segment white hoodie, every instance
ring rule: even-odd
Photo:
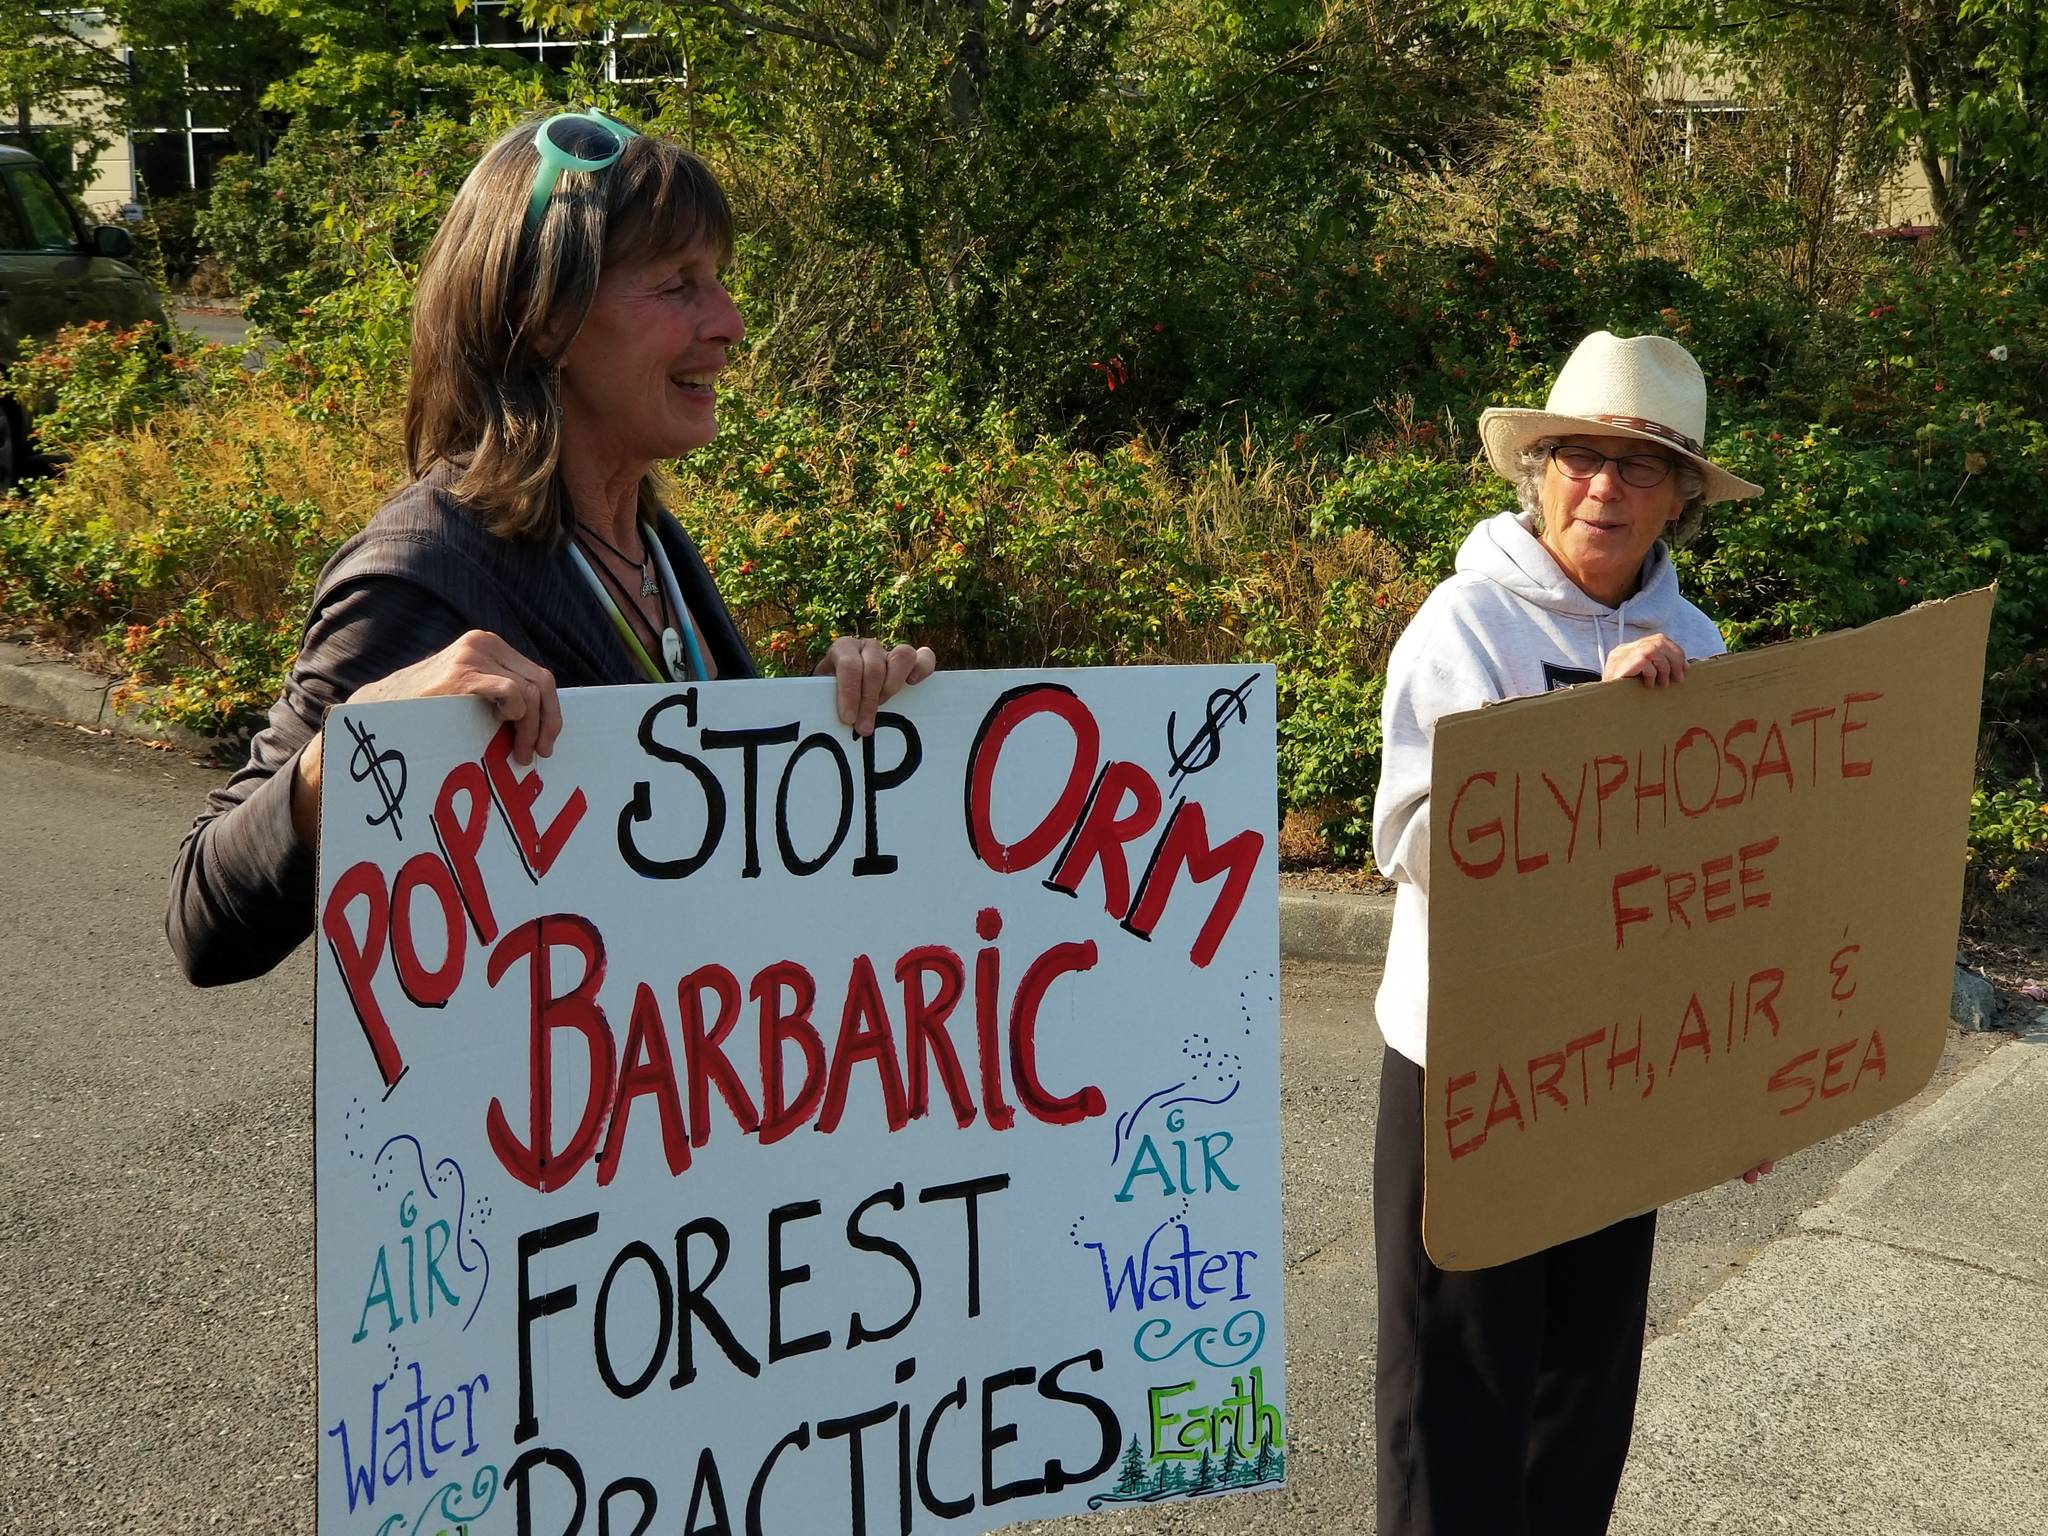
[[[1608,653],[1626,641],[1662,632],[1693,661],[1725,651],[1714,621],[1679,595],[1669,551],[1661,540],[1651,548],[1636,592],[1616,610],[1587,595],[1567,578],[1529,527],[1527,516],[1504,512],[1473,528],[1458,553],[1455,574],[1432,592],[1401,636],[1390,657],[1383,706],[1382,772],[1374,804],[1373,854],[1381,872],[1398,883],[1393,925],[1375,1014],[1389,1045],[1418,1064],[1425,1062],[1431,761],[1435,723],[1441,716],[1600,678]]]

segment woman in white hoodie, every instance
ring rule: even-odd
[[[1374,1163],[1379,1322],[1377,1379],[1379,1516],[1381,1536],[1589,1536],[1606,1530],[1632,1431],[1656,1213],[1650,1213],[1503,1266],[1450,1273],[1429,1260],[1421,1240],[1431,753],[1436,720],[1445,715],[1573,684],[1634,678],[1654,687],[1681,684],[1690,662],[1725,650],[1715,622],[1679,594],[1669,550],[1695,533],[1708,503],[1761,493],[1705,457],[1705,380],[1690,353],[1666,337],[1618,338],[1604,331],[1585,338],[1562,369],[1543,411],[1490,409],[1480,421],[1489,464],[1517,487],[1522,507],[1477,525],[1460,548],[1454,575],[1431,593],[1391,653],[1383,709],[1383,769],[1374,809],[1374,859],[1397,886],[1395,916],[1376,1014],[1386,1042]]]

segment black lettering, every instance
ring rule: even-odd
[[[805,1424],[786,1434],[771,1450],[760,1466],[750,1490],[746,1514],[746,1536],[764,1536],[761,1513],[767,1482],[779,1457],[791,1447],[801,1450],[808,1447],[810,1440],[810,1427]]]
[[[700,737],[701,745],[706,752],[736,748],[742,751],[745,849],[744,878],[757,878],[762,874],[758,845],[758,806],[759,752],[760,746],[795,743],[798,738],[798,726],[793,722],[781,726],[723,730],[704,730]]]
[[[515,1444],[531,1439],[540,1432],[534,1406],[532,1371],[532,1325],[538,1320],[573,1307],[578,1292],[572,1284],[535,1298],[530,1290],[530,1265],[540,1253],[596,1234],[600,1216],[593,1212],[524,1233],[517,1242],[519,1353],[519,1415],[514,1434]],[[580,1523],[582,1499],[580,1472],[577,1477]]]
[[[877,806],[879,795],[908,781],[921,765],[923,755],[920,734],[909,720],[896,712],[878,712],[874,732],[862,739],[864,818],[864,851],[850,866],[853,876],[884,875],[894,872],[898,866],[897,856],[878,852]],[[876,742],[884,728],[894,729],[903,736],[904,752],[896,767],[878,772],[876,766]]]
[[[851,1536],[866,1536],[866,1484],[862,1436],[864,1431],[886,1422],[896,1414],[900,1405],[893,1401],[860,1414],[829,1420],[822,1420],[816,1425],[819,1442],[844,1437],[848,1442],[850,1489]]]
[[[632,1493],[639,1501],[639,1513],[637,1521],[625,1536],[643,1536],[652,1522],[658,1502],[655,1490],[651,1482],[641,1477],[630,1476],[616,1480],[605,1489],[598,1502],[598,1536],[612,1536],[610,1505],[614,1497],[621,1493]]]
[[[559,1536],[575,1536],[581,1529],[588,1503],[584,1478],[578,1460],[567,1450],[544,1447],[533,1447],[520,1454],[505,1473],[503,1483],[515,1493],[515,1529],[518,1536],[532,1536],[532,1516],[529,1482],[533,1469],[543,1465],[553,1468],[567,1478],[575,1501],[573,1511]]]
[[[1071,1367],[1086,1362],[1091,1372],[1099,1372],[1105,1367],[1101,1350],[1093,1351],[1064,1360],[1043,1374],[1038,1384],[1039,1395],[1051,1401],[1070,1403],[1087,1409],[1096,1419],[1101,1435],[1097,1462],[1080,1472],[1069,1472],[1054,1460],[1046,1461],[1044,1475],[1046,1493],[1057,1493],[1069,1486],[1091,1482],[1106,1472],[1117,1459],[1123,1438],[1120,1420],[1109,1403],[1089,1393],[1064,1389],[1060,1383],[1060,1376]]]
[[[987,1508],[1015,1499],[1033,1496],[1045,1491],[1042,1478],[1023,1479],[999,1485],[994,1482],[994,1459],[996,1451],[1019,1440],[1019,1427],[1013,1422],[996,1423],[995,1398],[999,1392],[1029,1385],[1036,1379],[1036,1370],[1030,1367],[1020,1367],[985,1378],[982,1388],[981,1472],[983,1505]]]
[[[908,1307],[899,1319],[879,1329],[870,1329],[857,1311],[849,1319],[847,1348],[852,1349],[866,1342],[884,1340],[899,1334],[912,1321],[921,1303],[922,1285],[920,1274],[911,1255],[899,1244],[888,1238],[866,1232],[860,1226],[861,1218],[876,1205],[885,1204],[899,1212],[905,1207],[904,1187],[900,1182],[890,1188],[876,1192],[861,1203],[849,1217],[846,1229],[848,1244],[856,1250],[887,1255],[900,1265],[910,1277],[912,1294]]]
[[[715,1339],[730,1362],[750,1378],[759,1376],[761,1367],[757,1359],[741,1345],[723,1317],[705,1295],[722,1272],[730,1256],[730,1237],[724,1225],[712,1217],[700,1217],[677,1229],[675,1239],[681,1306],[693,1320],[677,1329],[677,1370],[668,1383],[672,1390],[686,1386],[697,1378],[694,1350],[694,1322],[701,1321]],[[716,1252],[710,1271],[699,1285],[692,1283],[688,1252],[689,1238],[700,1235],[710,1237]]]
[[[966,1378],[961,1377],[954,1390],[940,1399],[930,1412],[920,1438],[917,1462],[917,1484],[920,1501],[929,1512],[943,1519],[957,1519],[974,1510],[974,1500],[971,1495],[957,1500],[946,1500],[935,1493],[930,1482],[930,1465],[932,1445],[942,1417],[948,1408],[964,1410],[968,1397]]]
[[[853,784],[851,767],[835,740],[825,733],[815,733],[803,739],[786,763],[779,783],[776,807],[776,832],[778,848],[785,868],[800,876],[808,876],[823,868],[838,851],[850,830],[853,811]],[[836,827],[823,852],[811,860],[800,859],[793,848],[788,827],[788,809],[792,780],[798,765],[806,753],[821,748],[829,752],[838,774],[840,790],[840,810]]]
[[[701,1450],[684,1528],[684,1536],[732,1536],[730,1521],[718,1466],[710,1446]],[[713,1523],[707,1526],[699,1526],[698,1521],[700,1509],[708,1493]]]
[[[980,1315],[980,1254],[978,1224],[978,1200],[981,1195],[1006,1189],[1011,1181],[1007,1173],[923,1189],[918,1197],[921,1204],[951,1199],[963,1200],[965,1209],[968,1297],[967,1316],[972,1319]]]
[[[782,1335],[782,1296],[784,1291],[808,1282],[812,1271],[807,1264],[784,1267],[782,1260],[782,1230],[785,1225],[818,1216],[822,1209],[820,1202],[812,1200],[787,1204],[771,1211],[768,1222],[768,1277],[769,1333],[768,1359],[770,1363],[829,1347],[831,1341],[829,1331],[822,1330],[802,1336],[785,1344]]]
[[[594,1310],[593,1347],[598,1371],[609,1391],[617,1398],[631,1398],[645,1390],[658,1372],[669,1345],[674,1311],[673,1287],[667,1272],[653,1249],[643,1241],[635,1240],[619,1251],[605,1273]],[[609,1342],[608,1316],[613,1284],[625,1263],[636,1259],[643,1263],[654,1281],[658,1310],[658,1337],[642,1372],[630,1382],[622,1382],[614,1371]],[[602,1501],[599,1508],[601,1530],[605,1519]]]
[[[638,848],[633,829],[653,818],[650,781],[635,782],[632,801],[620,811],[617,835],[622,859],[639,874],[648,878],[677,879],[688,877],[708,862],[722,838],[726,816],[724,790],[711,770],[693,755],[655,740],[653,731],[656,720],[667,710],[680,705],[686,712],[687,724],[694,727],[697,720],[697,691],[693,688],[659,701],[643,716],[638,732],[639,744],[649,756],[684,767],[697,779],[705,804],[705,833],[697,851],[687,857],[663,860],[649,857]]]

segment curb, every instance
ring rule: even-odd
[[[1392,920],[1394,901],[1389,895],[1349,892],[1282,892],[1279,897],[1279,920],[1282,957],[1287,959],[1328,961],[1377,967],[1383,964]]]
[[[0,704],[139,741],[166,741],[183,750],[210,756],[219,743],[184,727],[156,725],[116,710],[111,703],[112,680],[87,672],[69,661],[37,655],[20,642],[0,641]],[[1282,892],[1278,900],[1281,955],[1288,960],[1313,960],[1372,966],[1383,964],[1394,903],[1390,896],[1359,892]]]
[[[138,716],[117,711],[110,698],[115,681],[86,671],[69,661],[37,655],[26,644],[0,640],[0,705],[48,716],[76,725],[139,741],[168,742],[182,750],[211,755],[216,745],[212,739],[183,727],[150,723]]]

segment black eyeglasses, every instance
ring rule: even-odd
[[[1591,480],[1607,464],[1614,463],[1623,482],[1636,488],[1651,488],[1663,483],[1675,468],[1671,460],[1661,455],[1644,453],[1610,457],[1588,447],[1577,445],[1559,445],[1550,450],[1551,461],[1569,478],[1579,481]]]

